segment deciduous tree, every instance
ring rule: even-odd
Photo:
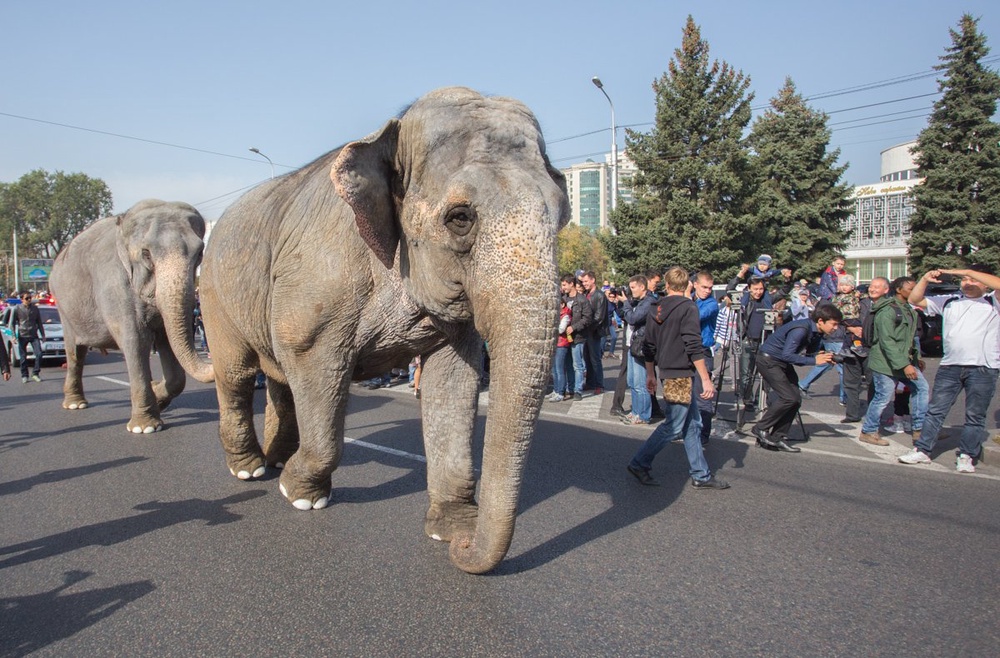
[[[76,235],[96,220],[111,213],[113,205],[111,192],[103,180],[89,177],[81,173],[66,174],[60,171],[52,173],[39,169],[24,175],[16,183],[0,183],[0,244],[10,245],[12,232],[17,230],[19,257],[52,258]]]

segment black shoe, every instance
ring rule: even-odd
[[[708,445],[711,437],[707,437],[703,436],[699,439],[701,440],[701,445],[704,447]]]
[[[574,392],[573,397],[574,401],[579,401],[583,399],[582,394],[578,392]]]
[[[751,434],[757,439],[757,443],[763,447],[770,448],[776,448],[777,444],[771,437],[769,432],[762,430],[756,426],[751,427]]]
[[[845,417],[839,421],[843,424],[855,423],[860,422],[864,419],[860,418]]]
[[[645,486],[659,486],[660,483],[650,475],[648,471],[634,467],[631,464],[627,466],[627,470],[639,481],[639,483]]]
[[[726,482],[718,479],[711,475],[707,480],[696,480],[692,479],[692,486],[697,489],[727,489],[731,486]]]
[[[609,412],[611,416],[618,417],[623,417],[628,414],[620,407],[612,407]]]
[[[801,449],[797,447],[789,445],[785,440],[781,439],[774,442],[774,446],[778,451],[782,452],[797,453],[801,452]]]

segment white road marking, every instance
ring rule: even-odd
[[[130,385],[128,381],[119,380],[110,377],[102,376],[97,376],[94,378],[125,386],[129,386]]]

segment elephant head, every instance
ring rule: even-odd
[[[195,272],[201,261],[205,228],[204,220],[196,209],[186,203],[145,200],[138,203],[117,218],[116,251],[137,297],[144,306],[159,312],[171,348],[184,370],[197,380],[206,383],[214,381],[214,373],[211,363],[201,358],[195,351],[192,320],[195,302],[194,286]]]
[[[432,317],[455,326],[472,326],[487,342],[491,357],[491,399],[486,429],[475,536],[452,539],[451,558],[464,571],[479,573],[493,569],[502,559],[510,546],[525,461],[547,382],[556,338],[558,295],[555,250],[557,232],[568,220],[569,213],[564,176],[549,164],[539,124],[525,105],[508,98],[486,98],[466,88],[448,88],[424,96],[375,135],[343,147],[330,173],[340,196],[353,208],[359,232],[387,269],[393,267],[396,258],[405,289],[416,304]]]

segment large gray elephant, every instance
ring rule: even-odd
[[[65,336],[67,363],[63,408],[75,410],[89,406],[83,392],[82,373],[88,348],[121,349],[128,367],[132,412],[126,428],[132,433],[150,433],[162,427],[160,412],[185,388],[186,372],[202,383],[215,381],[212,365],[197,354],[193,343],[194,276],[202,256],[205,222],[197,210],[188,204],[150,199],[138,202],[124,214],[101,219],[79,234],[57,256],[51,274],[51,285],[59,307]],[[164,379],[152,384],[150,353],[154,347],[159,355]]]
[[[256,188],[234,204],[219,221],[208,244],[201,278],[202,308],[217,375],[221,438],[231,473],[245,479],[263,476],[266,466],[283,466],[279,489],[298,509],[320,509],[330,501],[331,475],[343,456],[345,412],[350,382],[380,374],[412,355],[423,355],[422,416],[430,501],[424,529],[431,538],[450,542],[451,561],[466,572],[481,573],[495,568],[510,547],[525,460],[549,374],[556,336],[558,297],[555,257],[556,234],[569,218],[564,177],[549,163],[539,125],[527,106],[508,98],[488,98],[466,88],[446,88],[425,95],[375,134],[328,153],[300,169]],[[478,504],[471,451],[484,339],[491,353],[491,388]],[[268,377],[263,450],[255,437],[252,404],[254,374],[259,366]]]

